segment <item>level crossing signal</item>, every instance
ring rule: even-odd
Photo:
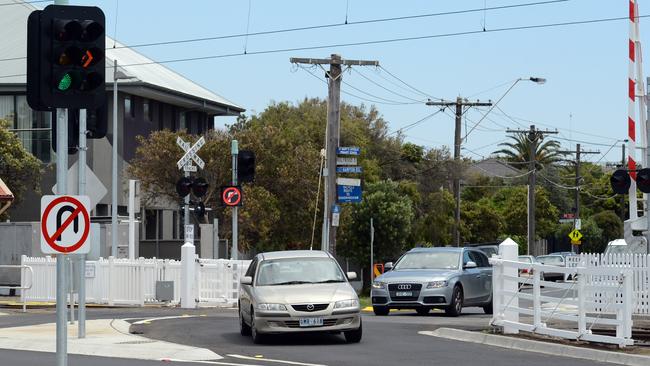
[[[33,110],[49,110],[55,108],[71,108],[94,109],[106,102],[105,83],[105,16],[101,9],[96,7],[49,5],[43,11],[38,10],[31,13],[28,19],[27,82],[27,100]]]
[[[627,170],[620,169],[615,171],[612,175],[610,179],[610,183],[613,191],[617,194],[624,194],[628,193],[631,183],[631,179]],[[636,171],[636,183],[637,187],[641,192],[646,193],[650,193],[650,168],[644,168]]]
[[[237,178],[239,183],[249,183],[254,181],[255,177],[255,168],[256,160],[255,155],[253,151],[245,150],[240,150],[238,154],[237,171]]]
[[[200,218],[204,216],[207,210],[204,204],[201,200],[201,198],[205,196],[209,187],[209,183],[205,179],[201,177],[194,179],[190,177],[181,177],[176,184],[176,191],[180,198],[184,198],[191,193],[200,200],[196,202],[189,201],[194,206],[193,210],[195,215]]]

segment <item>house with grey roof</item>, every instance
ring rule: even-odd
[[[505,177],[513,177],[522,175],[523,172],[513,167],[506,162],[495,158],[486,158],[486,159],[472,163],[467,169],[464,175],[468,177],[475,176],[480,176],[492,178]]]
[[[236,116],[243,112],[244,108],[128,47],[107,37],[106,66],[117,64],[118,80],[117,116],[118,120],[118,130],[114,132],[109,121],[107,137],[88,141],[87,164],[107,190],[111,193],[111,151],[113,144],[117,144],[119,157],[118,162],[118,211],[120,216],[126,216],[128,183],[124,173],[128,162],[134,157],[137,144],[136,136],[148,136],[151,132],[164,129],[173,131],[184,130],[192,134],[201,134],[214,128],[215,117]],[[0,118],[10,121],[25,148],[47,165],[56,161],[52,148],[51,113],[32,110],[26,102],[26,63],[27,17],[37,7],[19,0],[0,0],[2,7],[0,14]],[[177,206],[143,207],[139,232],[140,242],[140,255],[163,257],[174,257],[182,234],[182,220]],[[39,221],[40,209],[40,194],[28,194],[23,202],[9,209],[13,221]],[[113,69],[106,69],[106,93],[108,121],[113,120]],[[110,193],[100,200],[92,213],[95,218],[108,217],[111,211],[111,198]],[[46,169],[42,181],[41,194],[51,194],[55,179],[55,169]],[[70,166],[77,160],[76,156],[70,155],[69,160]],[[161,243],[167,243],[171,246],[167,250]]]

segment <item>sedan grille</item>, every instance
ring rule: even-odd
[[[330,305],[326,303],[327,304],[301,304],[291,305],[291,306],[295,311],[304,312],[308,312],[321,311],[326,309]]]
[[[420,291],[422,286],[422,284],[414,284],[405,283],[401,284],[389,284],[388,287],[389,291]]]
[[[394,301],[417,301],[419,297],[422,284],[402,283],[396,284],[389,284],[388,286],[390,298]],[[404,296],[403,293],[409,293],[411,296]]]

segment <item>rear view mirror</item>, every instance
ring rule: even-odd
[[[393,266],[393,262],[386,262],[384,265],[384,271],[388,271],[392,270]]]
[[[347,276],[348,280],[353,281],[351,280],[355,280],[357,279],[357,275],[356,272],[347,272]]]
[[[243,285],[251,285],[252,283],[252,277],[248,276],[245,276],[241,278],[240,283]]]
[[[465,270],[466,269],[476,268],[477,266],[477,264],[476,263],[472,261],[468,261],[464,266]]]

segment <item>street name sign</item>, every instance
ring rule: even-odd
[[[361,186],[361,180],[356,178],[338,178],[337,177],[336,182],[338,185],[355,186]]]
[[[337,150],[337,154],[340,155],[360,155],[360,151],[361,153],[360,147],[338,147]]]
[[[88,196],[54,195],[46,195],[41,197],[41,250],[43,254],[88,254],[91,248],[89,237],[91,223],[89,214],[90,202]]]
[[[337,185],[337,194],[339,203],[360,203],[362,200],[362,191],[361,186],[347,185]]]
[[[339,173],[353,173],[358,174],[362,173],[362,167],[358,166],[339,166],[337,167],[336,168],[336,172]]]
[[[357,164],[357,158],[355,157],[337,157],[337,165],[345,165],[356,166]]]

